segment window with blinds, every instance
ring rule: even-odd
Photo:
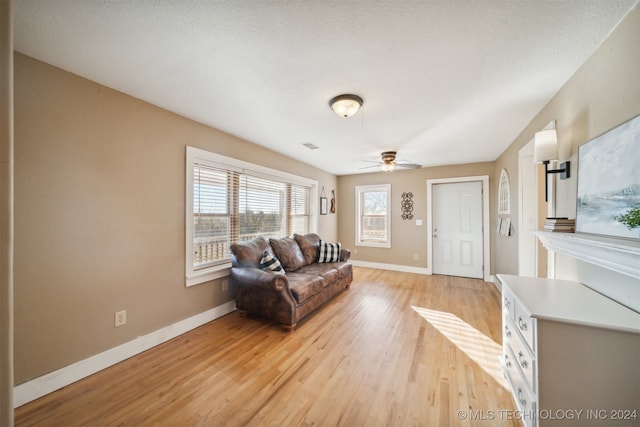
[[[311,193],[317,193],[317,184],[313,181],[211,153],[187,146],[187,258],[187,285],[199,283],[224,275],[214,273],[230,266],[230,245],[234,242],[253,239],[258,236],[271,237],[281,237],[307,233],[312,229]]]
[[[374,186],[356,186],[356,224],[357,234],[356,245],[364,246],[383,247],[391,247],[390,238],[390,193],[391,189],[390,185],[378,185]]]
[[[231,240],[233,221],[233,173],[224,170],[196,163],[193,168],[193,269],[199,269],[222,263],[230,258],[229,247],[227,243]]]

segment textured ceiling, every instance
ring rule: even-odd
[[[558,0],[328,1],[261,1],[216,0],[104,1],[17,0],[15,6],[15,50],[61,68],[338,175],[373,171],[364,160],[378,160],[381,151],[398,150],[398,158],[430,166],[495,160],[612,31],[638,0]],[[328,99],[342,93],[355,93],[364,98],[364,108],[349,120],[336,116],[328,106]],[[311,151],[302,144],[311,143],[320,148]]]

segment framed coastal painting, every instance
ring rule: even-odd
[[[576,232],[586,233],[640,240],[640,115],[632,119],[580,146],[578,152],[578,179],[576,225]]]

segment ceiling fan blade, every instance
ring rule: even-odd
[[[422,165],[417,164],[413,163],[397,163],[395,164],[399,167],[413,169],[418,169],[422,168]]]
[[[377,164],[369,166],[367,166],[359,168],[360,169],[367,169],[371,168],[380,167],[381,165],[382,164],[378,163]]]

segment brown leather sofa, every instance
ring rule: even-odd
[[[287,329],[293,329],[300,320],[344,289],[349,287],[353,279],[352,265],[348,261],[351,251],[341,248],[338,262],[318,262],[318,256],[321,240],[317,234],[311,233],[304,235],[295,234],[293,238],[268,239],[261,237],[248,241],[231,244],[232,259],[231,282],[235,293],[236,307],[250,315],[275,321]],[[284,274],[279,274],[266,268],[259,268],[265,251],[276,256],[284,269]]]

